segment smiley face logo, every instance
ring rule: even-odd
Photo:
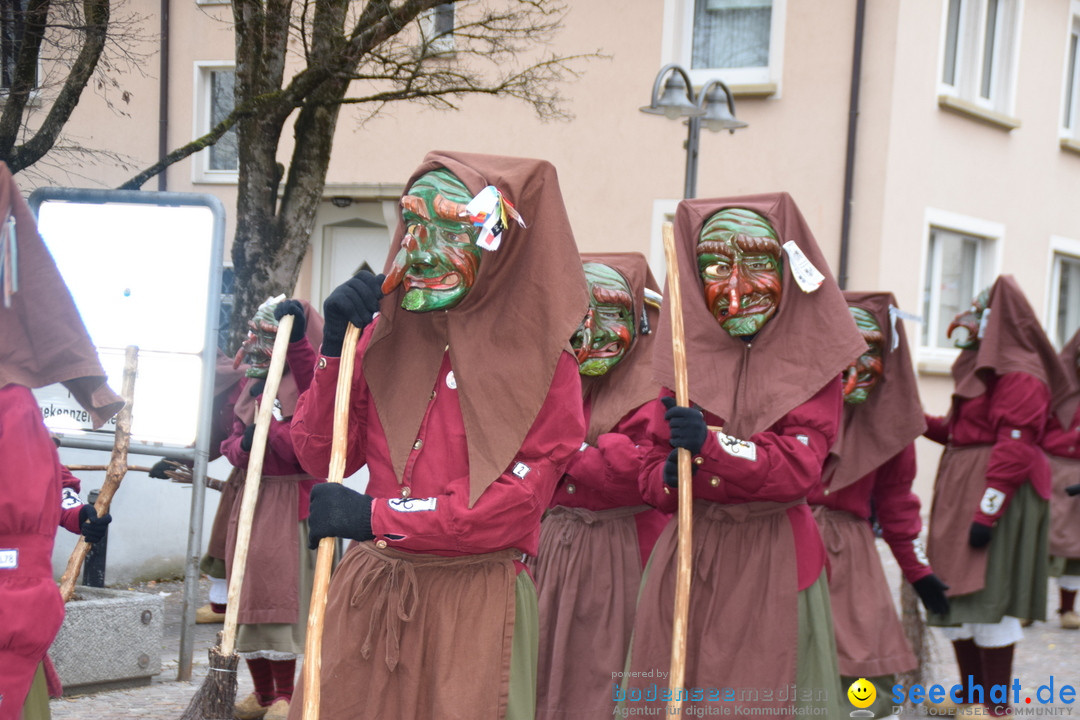
[[[866,708],[873,704],[876,698],[876,689],[873,684],[864,678],[860,678],[849,686],[847,693],[849,701],[857,708]]]

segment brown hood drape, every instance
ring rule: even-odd
[[[522,215],[527,228],[510,222],[498,251],[484,251],[474,286],[458,305],[447,311],[412,313],[399,307],[405,290],[400,286],[380,302],[381,316],[363,360],[363,370],[387,439],[395,472],[400,481],[444,354],[448,350],[455,375],[467,439],[470,470],[470,505],[504,472],[521,445],[547,395],[561,353],[569,350],[569,340],[588,310],[587,288],[581,261],[566,212],[555,168],[547,161],[488,155],[436,151],[429,153],[406,184],[407,190],[424,174],[443,167],[452,173],[474,194],[490,184],[497,187]],[[387,270],[399,248],[405,228],[399,221],[387,261]]]
[[[106,374],[72,297],[49,252],[37,231],[36,221],[6,165],[0,162],[0,227],[6,227],[9,217],[15,217],[18,291],[12,296],[10,308],[5,308],[0,300],[0,387],[13,383],[37,389],[60,381],[90,415],[94,428],[99,428],[123,407],[123,400],[108,386]]]
[[[834,492],[857,481],[896,455],[922,434],[926,425],[909,347],[902,320],[897,317],[894,324],[889,309],[897,306],[895,298],[891,292],[865,292],[845,291],[844,296],[848,305],[864,309],[875,318],[883,332],[882,351],[883,375],[864,403],[853,405],[845,404],[841,432],[832,450],[824,485]]]
[[[276,399],[281,411],[282,417],[289,418],[294,414],[299,395],[299,389],[287,363],[284,368]],[[305,336],[317,353],[322,341],[324,321],[320,313],[306,300],[297,299],[305,311]],[[256,413],[256,400],[249,392],[245,391],[238,397],[233,411],[237,417],[247,424],[254,422]],[[254,379],[241,377],[241,382],[246,382],[246,387],[250,386]],[[245,371],[248,365],[244,365],[238,371]]]
[[[1015,278],[1010,275],[999,275],[991,289],[989,299],[989,317],[985,319],[985,331],[976,349],[962,351],[954,363],[951,371],[955,386],[953,398],[971,399],[982,395],[986,389],[985,381],[988,377],[1013,372],[1024,372],[1037,378],[1048,386],[1051,397],[1052,410],[1057,416],[1063,427],[1068,427],[1079,400],[1075,373],[1068,371],[1055,350]]]
[[[724,432],[744,439],[771,426],[789,411],[807,401],[867,349],[813,235],[791,197],[783,192],[721,199],[682,200],[677,209],[675,224],[678,269],[682,299],[691,401],[726,421]],[[784,255],[781,300],[778,310],[752,341],[753,352],[748,363],[749,344],[728,334],[706,307],[695,251],[701,229],[710,216],[726,208],[743,208],[764,216],[776,231],[781,245],[793,240],[806,257],[826,279],[814,293],[804,293],[795,281],[788,256]],[[664,387],[675,388],[669,311],[662,311],[654,358],[654,376]]]
[[[618,271],[627,281],[633,293],[634,303],[633,309],[636,335],[634,343],[620,362],[606,374],[598,377],[582,377],[583,398],[591,404],[586,441],[594,445],[598,436],[612,429],[626,414],[658,396],[660,387],[652,377],[653,343],[659,323],[659,308],[644,305],[645,287],[660,293],[660,288],[649,268],[645,256],[639,253],[608,253],[604,254],[581,254],[582,263],[594,262],[606,265]],[[642,334],[641,319],[644,307],[650,330],[650,334]]]
[[[1080,374],[1077,370],[1077,357],[1080,352],[1080,330],[1078,330],[1063,347],[1059,355],[1063,365],[1064,372],[1073,380],[1074,384],[1080,384]],[[1076,406],[1080,403],[1080,396],[1074,395],[1064,402],[1062,407],[1058,412],[1059,418],[1067,412],[1069,423],[1075,415]],[[1069,427],[1063,423],[1061,427]]]

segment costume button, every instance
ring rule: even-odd
[[[448,345],[450,344],[446,344],[444,350],[444,352],[448,351],[450,346]]]
[[[323,369],[327,366],[327,362],[325,357],[320,357],[317,365],[318,369]],[[1077,429],[1080,430],[1080,428]]]
[[[401,493],[402,497],[407,498],[411,496],[411,488],[407,486],[403,487],[402,486]]]
[[[414,450],[418,450],[422,448],[423,444],[423,443],[422,439],[418,439],[413,443],[413,448]]]
[[[671,489],[669,486],[665,485],[664,488],[664,492],[665,494],[669,494],[671,493]]]
[[[434,400],[436,396],[436,392],[437,391],[433,390],[430,396],[430,400]]]
[[[704,462],[704,458],[700,456],[697,456],[693,458],[693,463],[700,466]]]
[[[568,484],[566,488],[567,493],[570,494],[574,494],[576,491],[576,486],[573,484]]]
[[[720,482],[719,478],[716,476],[714,476],[710,478],[710,485],[714,487],[718,486]]]
[[[825,489],[823,492],[823,494],[827,496],[829,495],[831,491],[829,489]]]
[[[387,542],[384,540],[378,540],[375,544],[377,548],[381,549],[385,549],[387,546]]]

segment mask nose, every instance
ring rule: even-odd
[[[749,294],[753,289],[750,283],[743,278],[740,263],[734,263],[730,274],[725,291],[728,296],[729,302],[727,317],[732,317],[740,315],[742,311],[741,304],[741,298]]]

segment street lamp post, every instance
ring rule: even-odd
[[[664,65],[656,76],[649,105],[641,108],[641,112],[662,115],[670,119],[687,118],[688,136],[685,145],[687,155],[683,198],[695,198],[701,126],[715,133],[725,129],[732,133],[737,129],[748,127],[747,123],[736,119],[733,95],[725,83],[718,79],[710,79],[695,95],[688,72],[676,63]]]

